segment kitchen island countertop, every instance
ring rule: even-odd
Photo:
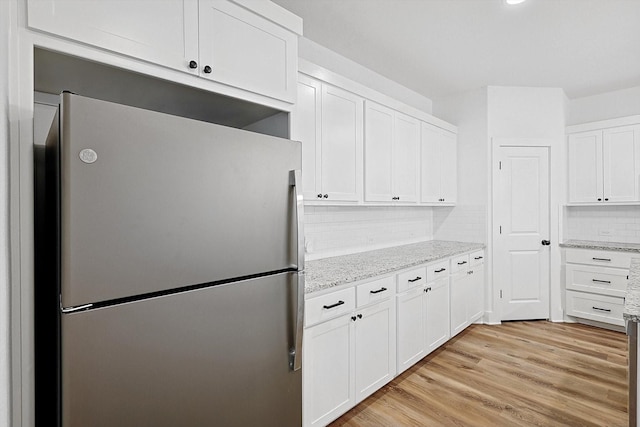
[[[434,240],[429,241],[328,258],[321,259],[307,262],[305,266],[305,293],[307,294],[336,287],[341,285],[391,273],[415,266],[421,265],[467,252],[483,249],[485,245],[481,243],[476,243]]]
[[[635,322],[640,322],[640,258],[632,258],[631,260],[629,276],[623,314],[625,320],[629,320]]]

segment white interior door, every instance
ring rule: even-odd
[[[548,147],[499,147],[498,152],[500,167],[499,176],[495,188],[494,222],[495,228],[495,279],[499,286],[501,320],[549,319],[549,287],[550,279],[549,268],[550,254],[549,245],[542,241],[548,241],[550,217],[549,208],[549,158]]]

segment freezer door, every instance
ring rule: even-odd
[[[62,315],[62,427],[129,427],[152,426],[156,427],[265,426],[284,427],[301,425],[301,370],[290,370],[289,350],[294,346],[296,291],[295,273],[272,276],[92,310]]]
[[[61,286],[63,307],[70,307],[165,290],[182,286],[213,282],[298,267],[295,240],[295,193],[290,183],[290,170],[300,169],[301,161],[300,143],[292,141],[64,93],[61,108],[60,166]]]

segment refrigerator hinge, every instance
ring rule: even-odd
[[[79,306],[71,307],[64,307],[63,308],[62,303],[60,300],[60,308],[63,314],[64,313],[71,313],[91,308],[94,304],[87,304]]]

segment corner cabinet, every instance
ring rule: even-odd
[[[298,82],[298,101],[292,113],[292,139],[302,141],[303,183],[303,190],[305,201],[330,203],[337,202],[360,202],[362,197],[363,131],[363,99],[351,93],[300,74]]]
[[[422,122],[421,131],[421,195],[420,199],[421,203],[437,205],[454,205],[457,197],[457,136],[453,133]]]
[[[302,27],[301,19],[271,2],[259,3],[259,11],[253,11],[251,2],[244,0],[169,0],[157,2],[130,0],[125,5],[121,2],[107,1],[28,0],[28,27],[192,74],[230,86],[291,103],[296,100],[297,39]]]
[[[365,104],[364,177],[365,201],[370,202],[403,203],[414,203],[418,201],[418,177],[420,133],[420,122],[414,118],[367,100]]]
[[[568,153],[568,177],[569,203],[584,204],[627,203],[640,202],[640,125],[629,125],[571,133],[567,137]]]

